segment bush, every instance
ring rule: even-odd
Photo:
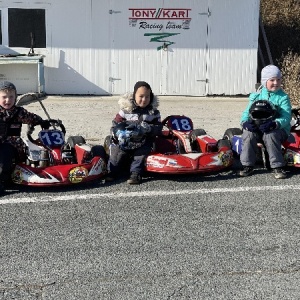
[[[260,13],[267,37],[274,64],[278,65],[282,72],[283,76],[283,87],[290,97],[293,105],[298,106],[300,102],[300,17],[300,4],[299,0],[261,0],[260,9]]]
[[[290,51],[284,56],[283,56],[281,62],[280,60],[281,69],[283,77],[283,87],[285,91],[289,94],[293,106],[299,106],[300,104],[300,90],[299,92],[300,86],[300,55],[296,53],[294,53]]]

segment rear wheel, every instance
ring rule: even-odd
[[[104,149],[107,155],[109,155],[109,149],[111,142],[111,136],[109,135],[110,136],[106,136],[104,142]]]
[[[242,135],[242,130],[239,128],[228,128],[225,132],[223,136],[223,140],[227,140],[230,144],[231,149],[232,147],[233,152],[233,156],[236,158],[240,157],[239,156],[239,154],[234,150],[234,146],[232,140],[234,136]]]
[[[70,148],[74,148],[76,144],[79,145],[85,144],[86,143],[85,139],[81,136],[70,136],[67,141],[68,145],[69,143]]]
[[[226,130],[223,136],[223,139],[229,140],[231,143],[232,141],[233,136],[237,135],[241,135],[242,134],[242,130],[239,128],[230,128]]]
[[[223,148],[221,147],[226,147],[230,149],[231,149],[231,142],[227,139],[222,139],[218,141],[218,149]]]
[[[108,159],[107,155],[108,156],[103,146],[99,145],[94,145],[96,146],[92,146],[91,151],[92,157],[94,157],[98,156],[102,158],[107,162],[107,157]]]
[[[205,130],[203,129],[196,129],[192,131],[192,132],[195,137],[203,135],[206,135],[207,134]]]
[[[75,145],[79,145],[86,144],[86,143],[85,139],[81,136],[70,136],[67,141],[67,147],[71,152],[71,156],[74,158],[72,159],[73,163],[77,163],[77,157],[75,149]]]
[[[195,152],[201,152],[201,149],[197,141],[197,136],[205,135],[207,134],[205,130],[203,129],[196,129],[192,131],[191,142],[191,147],[194,153]]]

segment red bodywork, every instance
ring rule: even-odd
[[[289,166],[300,167],[300,131],[292,128],[290,138],[282,144],[283,148],[284,157],[288,167]]]
[[[193,131],[193,123],[187,116],[168,116],[163,122],[166,128],[163,131],[161,136],[156,137],[154,151],[146,158],[146,171],[152,172],[172,174],[189,173],[201,173],[219,171],[229,167],[233,164],[233,154],[231,148],[230,143],[222,143],[219,141],[206,134],[203,134],[196,136],[197,130]],[[180,126],[182,122],[185,126]]]
[[[18,163],[15,167],[12,177],[13,182],[17,184],[32,186],[40,186],[44,187],[51,186],[56,186],[69,185],[86,182],[102,178],[106,173],[106,158],[96,155],[92,157],[91,146],[86,144],[80,145],[75,144],[73,151],[66,151],[64,145],[55,146],[35,145],[28,141],[26,141],[27,146],[30,146],[36,154],[35,158],[27,154],[27,159],[22,163]]]

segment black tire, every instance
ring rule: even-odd
[[[76,143],[78,145],[86,144],[86,143],[85,139],[81,136],[70,136],[67,141],[67,145],[68,143],[71,149],[75,147]]]
[[[223,147],[229,147],[227,148],[231,149],[231,142],[227,139],[220,139],[219,141],[218,139],[218,143],[217,146],[218,144],[218,149],[222,148]]]
[[[104,149],[107,155],[108,155],[110,154],[109,149],[111,142],[111,136],[109,135],[110,136],[106,136],[104,142]]]
[[[192,131],[191,142],[191,147],[193,151],[193,152],[197,152],[198,153],[202,152],[200,147],[197,141],[197,136],[205,135],[207,134],[205,130],[203,129],[196,129]]]
[[[193,129],[193,133],[195,136],[206,135],[207,134],[205,130],[203,129],[195,129],[194,131]]]
[[[92,145],[91,151],[92,157],[94,157],[98,156],[102,158],[107,162],[108,158],[108,156],[103,146],[99,145],[94,145],[93,147]]]
[[[232,140],[233,136],[237,135],[241,135],[242,134],[242,130],[239,128],[228,128],[225,132],[223,136],[223,139],[228,140],[231,142],[232,142]]]
[[[95,145],[91,147],[91,152],[93,157],[97,156],[106,157],[106,153],[104,147],[100,145]]]

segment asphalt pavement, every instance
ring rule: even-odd
[[[288,169],[288,179],[276,180],[271,172],[258,167],[253,176],[242,178],[236,176],[237,161],[234,167],[223,172],[204,175],[172,176],[148,174],[141,185],[134,186],[126,184],[126,177],[111,183],[99,182],[54,189],[40,189],[16,186],[0,200],[0,299],[57,300],[97,300],[101,299],[156,300],[164,299],[169,300],[190,299],[199,300],[234,299],[289,300],[300,299],[300,233],[299,170],[294,168]],[[82,135],[95,144],[99,142],[108,134],[112,118],[118,110],[117,97],[66,97],[52,96],[42,101],[51,117],[62,119],[69,135]],[[226,128],[237,126],[241,112],[247,104],[247,98],[161,97],[161,107],[162,117],[172,114],[185,114],[191,117],[196,128],[203,128],[214,137],[221,138]],[[43,113],[37,102],[26,106],[31,111]]]

